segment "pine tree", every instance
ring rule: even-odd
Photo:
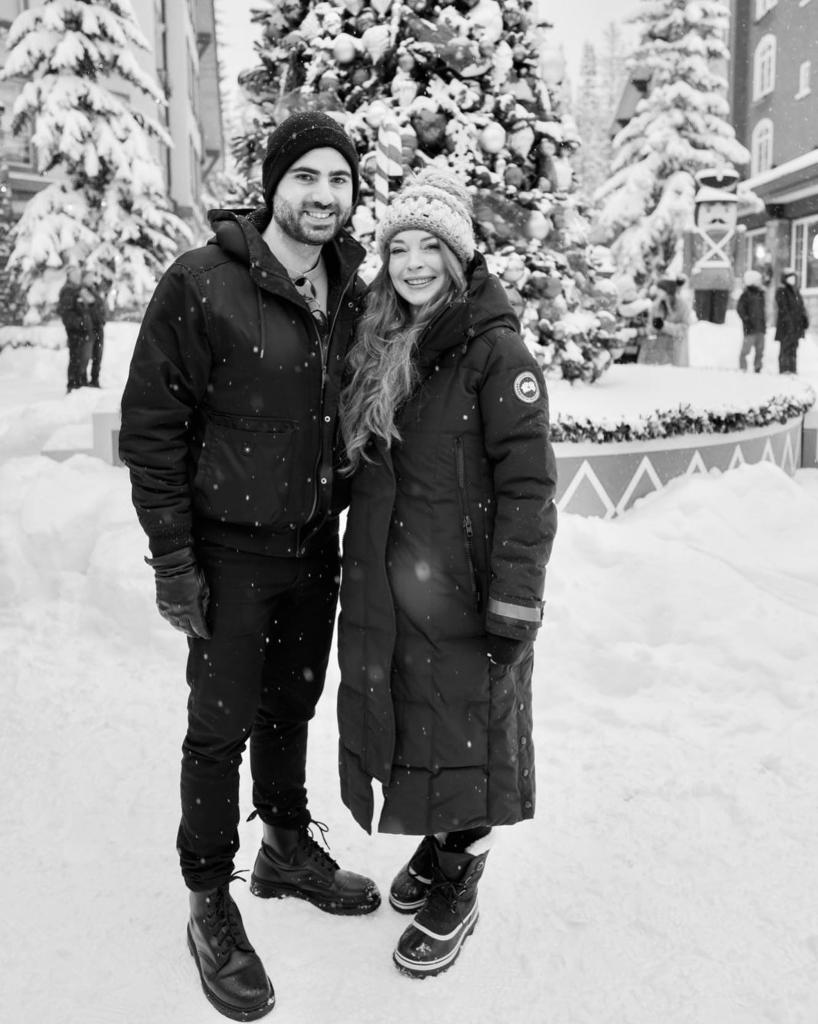
[[[254,110],[254,124],[233,147],[238,166],[255,185],[269,130],[295,109],[324,109],[336,115],[355,141],[362,158],[362,200],[352,221],[359,239],[371,242],[377,217],[375,189],[396,188],[404,176],[430,163],[449,165],[467,181],[473,194],[477,230],[490,265],[504,282],[521,319],[526,340],[551,376],[592,380],[610,363],[609,348],[616,346],[615,319],[606,309],[616,299],[597,249],[588,245],[588,225],[577,209],[571,158],[580,143],[573,122],[562,110],[559,61],[547,46],[527,0],[451,0],[273,0],[254,16],[261,30],[256,50],[260,62],[238,79]]]
[[[0,323],[14,323],[18,318],[18,292],[11,273],[7,268],[7,262],[12,249],[11,234],[15,219],[12,203],[12,193],[9,177],[8,165],[0,149]]]
[[[606,179],[610,168],[611,134],[612,113],[610,107],[610,93],[605,89],[595,47],[592,43],[586,42],[583,47],[582,57],[579,70],[579,83],[574,108],[578,132],[582,142],[575,160],[575,168],[578,181],[578,193],[587,204]]]
[[[640,41],[627,67],[644,69],[650,76],[647,96],[638,104],[635,115],[613,140],[612,174],[596,194],[601,206],[597,226],[603,238],[611,244],[618,265],[641,280],[658,278],[678,256],[679,242],[684,229],[693,222],[694,192],[693,177],[697,171],[716,166],[734,168],[750,159],[747,151],[737,140],[729,119],[726,78],[724,74],[728,53],[725,44],[729,22],[729,8],[720,0],[643,0],[635,19],[640,31]]]
[[[30,123],[39,173],[56,172],[59,176],[29,201],[14,231],[14,248],[10,261],[25,292],[29,320],[38,320],[54,302],[68,264],[77,263],[99,274],[107,289],[115,285],[117,305],[126,307],[145,302],[160,272],[175,253],[181,238],[190,239],[186,225],[169,210],[159,163],[152,152],[155,142],[172,145],[166,132],[155,119],[139,112],[116,89],[116,80],[125,80],[144,96],[161,105],[166,101],[158,86],[139,65],[131,49],[149,47],[136,22],[130,0],[46,0],[41,6],[21,12],[12,24],[7,41],[9,55],[1,76],[28,79],[14,105],[12,127],[16,133]]]
[[[609,132],[627,80],[627,46],[620,23],[611,22],[606,25],[603,34],[601,50],[598,54],[598,80],[601,97],[601,103]]]

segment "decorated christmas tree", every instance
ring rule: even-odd
[[[365,243],[372,238],[381,205],[406,176],[430,163],[448,165],[465,179],[473,195],[475,224],[490,266],[504,282],[523,325],[524,336],[549,376],[593,380],[605,369],[619,343],[608,252],[588,243],[588,225],[577,209],[571,157],[580,143],[572,120],[563,111],[560,95],[562,57],[532,13],[532,0],[442,0],[274,0],[253,15],[259,25],[258,66],[240,75],[240,82],[253,107],[252,123],[233,149],[238,165],[250,183],[247,201],[259,198],[255,185],[269,130],[296,109],[323,109],[338,117],[355,141],[362,158],[362,199],[352,221],[357,236]]]
[[[30,124],[39,173],[57,172],[61,175],[30,199],[13,232],[14,247],[10,261],[25,296],[28,320],[38,321],[54,304],[69,262],[97,272],[107,288],[115,286],[120,307],[142,304],[151,295],[158,274],[175,254],[180,238],[190,239],[186,225],[170,212],[160,166],[154,154],[154,140],[171,145],[164,128],[117,89],[116,80],[124,80],[154,104],[167,102],[153,80],[139,65],[132,48],[149,48],[137,24],[130,0],[47,0],[40,6],[21,12],[12,23],[7,40],[9,54],[1,77],[17,77],[27,80],[14,105],[12,127],[15,132]]]

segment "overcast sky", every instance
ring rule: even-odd
[[[639,7],[639,0],[539,0],[541,10],[547,20],[554,24],[554,38],[564,46],[570,74],[575,79],[583,43],[587,40],[598,43],[606,26],[612,21],[624,23],[625,19]],[[258,6],[257,0],[216,0],[217,19],[219,23],[221,56],[225,66],[230,68],[230,77],[234,82],[238,72],[254,64],[253,43],[258,34],[257,26],[251,24],[249,12],[254,6]]]

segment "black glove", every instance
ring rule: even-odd
[[[530,640],[516,639],[489,633],[486,635],[487,645],[487,654],[489,659],[493,664],[509,666],[516,664],[521,661],[530,645]]]
[[[157,607],[161,615],[175,628],[189,636],[208,639],[212,636],[205,620],[209,602],[209,588],[202,572],[197,566],[192,547],[188,546],[145,561],[154,569],[155,574]]]

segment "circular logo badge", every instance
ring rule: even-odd
[[[540,396],[540,387],[536,377],[531,371],[524,371],[515,378],[513,387],[516,395],[520,400],[526,403],[531,404],[537,401]]]

